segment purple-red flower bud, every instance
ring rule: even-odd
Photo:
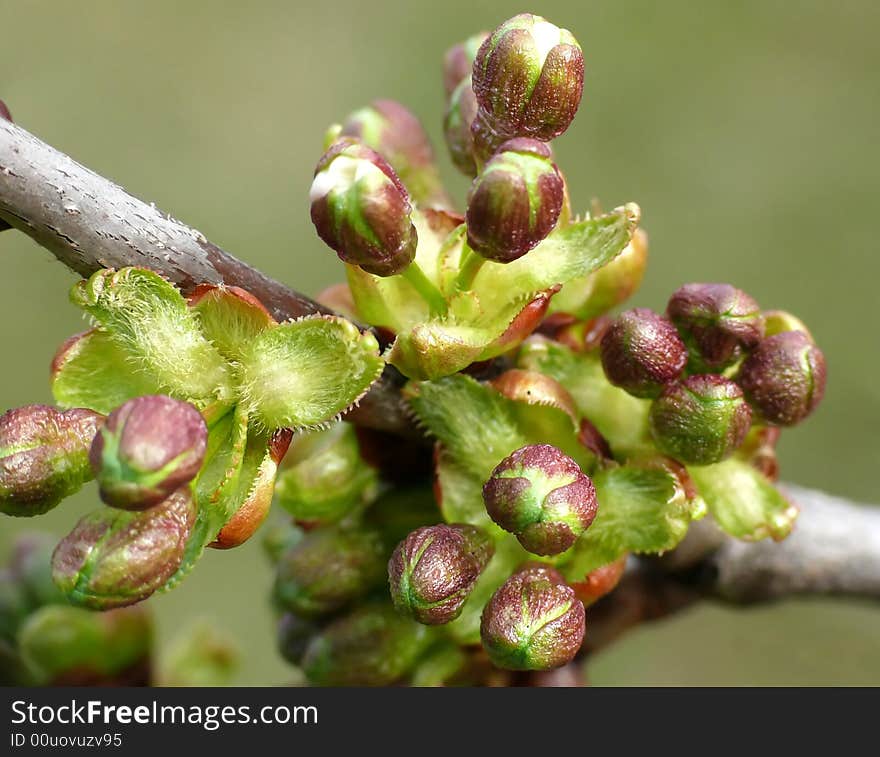
[[[452,47],[445,53],[443,63],[443,80],[446,97],[450,96],[463,80],[467,79],[471,76],[475,59],[480,47],[488,36],[488,32],[480,32],[470,37],[466,40]]]
[[[552,159],[552,153],[546,145],[533,139],[518,138],[506,142],[485,166],[472,184],[468,198],[467,220],[468,243],[471,248],[487,259],[502,263],[508,263],[524,255],[542,241],[554,228],[559,218],[564,198],[564,181]]]
[[[188,483],[198,474],[205,456],[207,429],[204,419],[193,405],[163,395],[147,395],[130,400],[112,412],[93,441],[89,457],[98,483],[102,500],[111,506],[131,510],[142,510],[160,503],[176,490]]]
[[[624,389],[633,396],[647,398],[659,396],[666,385],[675,380],[681,375],[686,365],[688,356],[687,349],[673,326],[668,320],[648,309],[637,308],[622,313],[604,334],[601,343],[601,359],[606,376],[611,383]]]
[[[669,385],[661,396],[653,402],[649,416],[651,432],[659,451],[685,464],[710,465],[729,457],[743,442],[751,424],[751,411],[739,386],[726,378],[711,374],[698,374]]]
[[[450,96],[443,123],[445,141],[453,164],[464,174],[472,177],[477,174],[472,126],[477,115],[478,106],[469,75],[459,83],[459,84]]]
[[[583,473],[577,463],[557,448],[545,443],[520,448],[499,463],[483,487],[483,499],[491,519],[502,528],[514,534],[525,549],[535,554],[544,555],[558,554],[571,547],[580,535],[589,527],[596,515],[597,505],[596,493],[591,479]]]
[[[764,334],[764,320],[757,302],[746,293],[728,284],[715,284],[693,283],[682,286],[670,298],[667,308],[667,314],[694,352],[698,366],[718,370],[734,363],[746,351],[758,344]]]
[[[581,48],[569,31],[556,26],[539,16],[525,13],[513,17],[496,28],[479,49],[473,66],[473,84],[482,115],[492,131],[511,136],[525,136],[548,141],[562,134],[572,121],[581,101],[584,77],[584,61]]]
[[[762,340],[741,366],[737,379],[749,402],[764,422],[779,426],[792,426],[805,419],[818,405],[824,394],[826,379],[826,363],[822,351],[814,345],[808,335],[799,330],[779,333]]]
[[[474,526],[464,524],[440,525],[417,528],[398,544],[388,564],[388,572],[392,600],[399,611],[424,624],[435,625],[447,623],[458,617],[475,583],[494,552],[494,547],[488,536]]]
[[[585,617],[584,606],[558,572],[551,567],[530,565],[515,573],[495,592],[484,609],[481,622],[481,640],[492,662],[498,667],[514,670],[548,670],[565,664],[573,658],[582,644],[585,631]]]
[[[406,188],[388,162],[374,150],[352,139],[344,138],[334,143],[318,163],[310,192],[311,217],[319,236],[344,262],[358,266],[370,273],[380,276],[390,276],[401,272],[414,260],[417,243],[417,233],[411,217],[412,209]]]
[[[94,411],[78,408],[62,412],[46,405],[30,405],[8,411],[0,417],[0,512],[16,516],[30,516],[44,513],[75,492],[92,477],[88,456],[89,448],[103,417]]]

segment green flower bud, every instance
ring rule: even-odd
[[[670,384],[663,393],[652,405],[649,418],[651,433],[659,451],[686,464],[709,465],[728,458],[743,442],[751,423],[751,412],[738,385],[718,375],[692,375],[681,382]]]
[[[531,565],[513,574],[493,595],[484,609],[481,621],[481,640],[493,664],[501,668],[513,670],[548,670],[565,664],[573,658],[581,646],[585,631],[585,617],[584,606],[558,572],[551,567]]]
[[[445,141],[453,164],[464,174],[471,177],[476,176],[477,172],[472,126],[478,111],[476,97],[472,89],[470,75],[460,82],[450,97],[444,116],[443,127]]]
[[[474,61],[481,46],[488,36],[488,32],[480,32],[470,37],[466,40],[452,47],[445,53],[443,63],[443,80],[446,97],[450,96],[463,80],[468,79],[472,73]]]
[[[379,536],[372,531],[329,528],[312,531],[282,555],[277,566],[274,596],[283,607],[305,617],[313,617],[333,612],[365,594],[382,582],[385,572],[385,552]]]
[[[339,136],[353,138],[383,156],[417,202],[430,206],[449,206],[449,200],[443,188],[430,140],[416,116],[401,104],[392,100],[380,99],[350,115],[343,125]]]
[[[399,680],[412,669],[430,642],[427,629],[423,626],[399,615],[389,606],[380,605],[359,608],[349,615],[334,622],[308,644],[301,666],[312,684],[323,686],[387,686]]]
[[[295,614],[287,612],[283,614],[278,624],[277,635],[278,649],[282,657],[293,665],[300,666],[308,644],[312,637],[319,633],[318,625]]]
[[[788,331],[796,331],[804,333],[813,342],[813,338],[808,328],[802,321],[792,314],[781,310],[771,310],[762,312],[765,324],[765,336],[768,337]]]
[[[502,528],[513,533],[525,549],[535,554],[544,555],[558,554],[571,547],[577,539],[590,525],[595,517],[597,509],[596,493],[591,479],[583,473],[577,463],[554,446],[544,444],[521,447],[499,463],[483,487],[483,499],[490,517]]]
[[[473,86],[483,115],[493,131],[514,136],[525,136],[548,141],[562,134],[570,125],[579,106],[583,90],[584,60],[580,46],[569,31],[555,26],[539,16],[525,13],[513,17],[496,28],[479,49],[473,66]]]
[[[78,491],[92,476],[88,458],[89,447],[103,417],[90,410],[78,408],[62,412],[46,405],[30,405],[8,411],[0,417],[0,512],[15,516],[30,516],[42,514],[55,506],[63,499]]]
[[[318,162],[310,192],[311,217],[320,238],[335,251],[343,262],[355,265],[376,276],[388,276],[400,273],[414,260],[417,243],[417,233],[411,217],[412,209],[406,189],[390,165],[375,151],[356,141],[347,138],[336,141]]]
[[[475,583],[494,552],[494,546],[488,536],[474,526],[461,524],[446,525],[441,524],[416,529],[397,545],[388,564],[388,573],[392,599],[397,610],[412,617],[419,622],[429,625],[445,624],[458,617]]]
[[[138,608],[127,608],[104,613],[96,613],[76,607],[55,605],[46,607],[31,615],[19,632],[19,644],[23,658],[41,682],[51,685],[93,685],[115,683],[148,683],[152,629],[149,615]]]
[[[72,603],[100,610],[130,605],[145,599],[166,583],[179,567],[196,518],[196,507],[188,490],[180,489],[158,505],[147,510],[131,512],[112,508],[102,508],[83,517],[55,549],[52,560],[53,580]]]
[[[239,661],[238,650],[234,640],[205,621],[200,621],[176,635],[169,650],[162,661],[161,686],[222,686],[230,683]]]
[[[622,313],[605,332],[601,342],[601,360],[606,376],[611,383],[624,389],[631,395],[642,398],[658,397],[665,386],[678,378],[684,370],[688,357],[687,349],[673,326],[668,320],[646,308],[637,308]]]
[[[826,363],[822,351],[813,344],[809,336],[799,331],[789,331],[776,334],[763,340],[741,366],[737,379],[751,405],[766,423],[778,426],[792,426],[802,421],[815,410],[824,395],[826,380]]]
[[[142,510],[160,503],[172,493],[192,480],[200,470],[206,451],[207,427],[199,411],[193,405],[162,395],[148,395],[130,400],[112,412],[92,443],[89,458],[99,485],[101,499],[110,506],[131,510]]]
[[[467,223],[467,236],[470,247],[487,259],[502,263],[508,263],[521,257],[543,240],[553,229],[559,218],[564,198],[564,183],[547,146],[535,140],[520,138],[506,142],[485,166],[472,185],[468,196]]]
[[[299,522],[310,525],[324,525],[335,522],[371,501],[376,495],[378,484],[377,472],[362,459],[354,427],[347,423],[336,423],[330,429],[295,435],[285,458],[275,489],[279,504]]]
[[[705,366],[713,370],[719,370],[735,362],[745,350],[753,348],[764,336],[764,320],[757,302],[746,293],[728,284],[707,284],[696,283],[683,285],[670,298],[667,308],[667,314],[695,353],[698,367]]]

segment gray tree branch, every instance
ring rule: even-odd
[[[200,283],[235,285],[254,293],[278,321],[332,311],[265,275],[213,244],[200,232],[127,193],[123,188],[91,171],[13,123],[0,117],[0,220],[25,233],[71,269],[85,278],[101,268],[142,267],[157,271],[187,294]],[[393,370],[389,370],[348,418],[353,421],[373,428],[406,433],[412,425],[404,412]]]
[[[693,525],[679,548],[662,558],[632,559],[618,588],[588,611],[589,627],[584,652],[589,653],[602,648],[636,625],[665,617],[706,598],[741,605],[770,601],[800,595],[825,595],[857,597],[880,600],[880,507],[856,503],[818,491],[784,483],[782,487],[800,508],[800,513],[790,537],[778,543],[769,540],[743,542],[726,535],[708,518]]]

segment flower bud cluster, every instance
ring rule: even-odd
[[[599,345],[602,363],[607,380],[634,396],[652,400],[649,418],[651,433],[659,451],[688,464],[707,465],[726,459],[742,445],[753,422],[762,426],[779,427],[795,426],[813,412],[823,396],[826,376],[825,358],[799,320],[779,310],[764,314],[751,296],[728,284],[694,284],[684,285],[671,296],[664,317],[642,307],[622,313],[607,329]]]

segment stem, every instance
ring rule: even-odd
[[[461,291],[466,290],[471,288],[476,277],[486,260],[464,243],[463,259],[455,285],[457,290]]]
[[[432,315],[446,316],[448,310],[446,301],[442,294],[435,284],[431,281],[417,263],[413,262],[403,271],[402,275],[416,290],[421,297],[429,306]]]

